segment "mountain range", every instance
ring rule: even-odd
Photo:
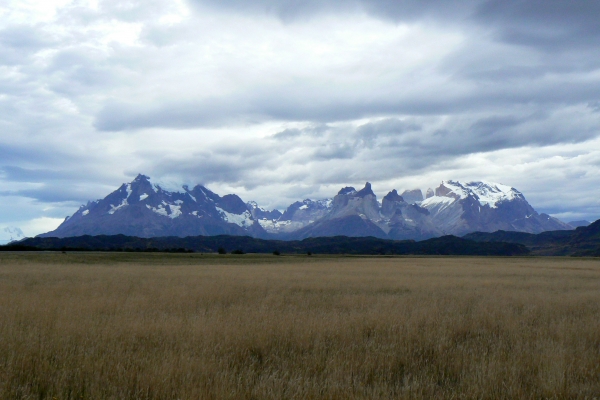
[[[55,230],[39,237],[70,237],[86,235],[114,235],[121,234],[143,238],[173,236],[177,237],[226,235],[243,236],[266,239],[299,240],[307,238],[342,235],[352,237],[370,236],[383,239],[406,240],[421,240],[448,235],[462,236],[471,232],[517,231],[531,233],[559,230],[571,230],[575,227],[545,214],[536,212],[519,191],[509,186],[488,182],[475,182],[443,181],[437,189],[427,189],[425,197],[420,189],[408,190],[400,194],[394,188],[379,202],[368,181],[360,191],[352,187],[344,187],[331,199],[297,201],[283,211],[263,209],[255,202],[245,202],[235,194],[220,196],[201,185],[183,186],[178,190],[168,190],[141,173],[132,182],[124,184],[103,199],[89,202],[81,207]]]

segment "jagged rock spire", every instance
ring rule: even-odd
[[[368,182],[367,181],[364,187],[364,188],[357,192],[356,195],[358,197],[364,197],[368,195],[372,195],[375,196],[374,192],[372,191],[371,184]]]

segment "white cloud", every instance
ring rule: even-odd
[[[59,218],[39,217],[26,221],[22,222],[19,226],[23,232],[26,237],[32,237],[40,233],[47,232],[51,231],[57,228],[64,220]]]

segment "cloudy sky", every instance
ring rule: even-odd
[[[28,236],[51,230],[87,200],[101,198],[140,172],[162,181],[203,184],[219,194],[234,193],[270,208],[283,208],[297,199],[332,197],[343,185],[360,186],[369,180],[379,197],[392,189],[437,187],[445,179],[489,180],[517,187],[539,212],[546,212],[566,221],[600,218],[600,1],[512,0],[304,0],[5,0],[0,3],[0,227],[19,226]]]

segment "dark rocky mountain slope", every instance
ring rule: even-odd
[[[574,230],[567,230],[549,231],[536,234],[521,232],[498,231],[490,233],[486,232],[475,232],[465,235],[464,238],[478,242],[500,242],[522,244],[529,248],[533,255],[562,256],[600,256],[600,219],[588,226],[579,227]]]

